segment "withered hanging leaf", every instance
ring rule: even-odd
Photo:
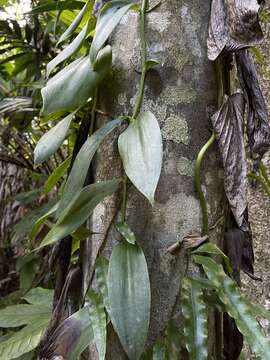
[[[207,44],[208,48],[208,58],[211,60],[215,60],[224,49],[229,52],[232,52],[241,49],[258,45],[263,39],[263,35],[259,20],[258,14],[262,1],[256,0],[212,0],[211,14]]]
[[[229,258],[233,269],[233,277],[240,287],[241,280],[240,282],[240,270],[242,270],[248,274],[253,274],[254,272],[253,266],[254,262],[254,256],[252,244],[252,240],[250,232],[244,232],[237,228],[232,228],[225,233],[224,242],[224,250],[226,254]]]
[[[243,95],[239,93],[237,93],[229,97],[225,98],[225,101],[221,107],[212,117],[213,128],[217,139],[220,152],[222,157],[225,175],[224,185],[226,194],[230,204],[233,214],[238,225],[243,231],[248,231],[249,227],[245,217],[245,212],[247,208],[246,187],[247,166],[246,164],[244,143],[243,130],[245,103]]]
[[[235,320],[230,317],[227,313],[224,313],[223,320],[223,332],[224,336],[223,343],[224,343],[223,348],[223,354],[224,360],[238,360],[243,346],[243,336],[238,329],[236,325]]]
[[[259,156],[258,163],[264,154],[270,146],[270,127],[268,121],[268,115],[266,103],[260,87],[254,62],[247,49],[236,52],[236,59],[238,71],[238,75],[241,86],[246,98],[248,105],[247,127],[247,131],[249,146],[251,151]]]

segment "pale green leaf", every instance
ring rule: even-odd
[[[106,352],[106,344],[107,332],[106,328],[107,326],[106,315],[103,301],[101,296],[93,290],[90,290],[88,294],[89,300],[90,298],[89,314],[94,335],[94,339],[99,356],[99,360],[104,360]]]
[[[55,153],[57,149],[61,146],[66,137],[72,120],[75,113],[71,113],[63,119],[55,126],[43,135],[37,144],[34,151],[35,163],[36,165],[48,160],[51,155]]]
[[[120,136],[118,142],[119,151],[121,156],[126,174],[139,191],[146,196],[153,206],[155,192],[159,179],[161,171],[163,153],[162,140],[160,129],[158,122],[154,115],[150,111],[143,113],[135,120],[128,127]]]
[[[93,39],[90,51],[90,58],[93,65],[96,60],[98,53],[105,43],[110,35],[118,24],[123,16],[134,4],[129,1],[125,0],[113,0],[103,6],[98,19],[95,32],[95,35]]]
[[[48,303],[48,306],[40,305],[20,304],[18,305],[12,305],[0,310],[0,327],[5,328],[18,327],[24,325],[30,325],[34,322],[44,321],[45,320],[49,320],[51,315],[51,310]]]
[[[43,102],[42,112],[44,116],[54,112],[73,110],[80,107],[86,103],[88,99],[92,96],[96,88],[110,70],[112,61],[112,54],[110,46],[105,46],[98,54],[94,70],[90,62],[89,56],[84,57],[76,60],[59,72],[49,80],[46,86],[41,91]]]
[[[89,25],[85,25],[81,32],[77,35],[77,36],[69,45],[65,47],[63,51],[62,51],[54,58],[47,64],[47,76],[49,77],[50,74],[53,70],[57,66],[75,53],[81,46],[87,34],[88,26]]]
[[[165,345],[161,340],[157,340],[154,345],[153,348],[153,355],[152,359],[155,360],[166,360],[166,349]]]
[[[208,346],[207,339],[208,335],[207,326],[207,310],[203,295],[203,290],[199,287],[198,287],[187,278],[184,278],[183,280],[181,296],[181,303],[184,322],[184,330],[185,344],[188,351],[190,360],[208,360]]]
[[[112,180],[110,181],[97,183],[86,186],[82,190],[78,192],[74,199],[60,215],[58,220],[43,240],[38,249],[44,246],[46,246],[60,240],[66,236],[73,233],[77,229],[83,224],[93,211],[98,204],[106,197],[112,195],[117,189],[119,185],[120,180]]]
[[[148,332],[150,313],[151,294],[150,289],[150,285],[148,271],[146,260],[142,250],[138,245],[132,245],[127,242],[124,242],[114,247],[109,264],[108,280],[109,314],[114,328],[118,335],[124,349],[131,360],[139,359],[143,351]]]
[[[254,316],[252,312],[253,309],[249,306],[247,302],[241,293],[237,285],[230,277],[226,275],[222,267],[209,257],[196,255],[193,255],[194,261],[202,266],[208,278],[215,286],[220,299],[223,303],[228,313],[235,321],[237,326],[254,353],[263,359],[268,359],[270,352],[270,341],[265,335],[261,327]]]
[[[83,187],[88,171],[89,167],[94,155],[103,139],[113,131],[121,122],[120,120],[114,120],[109,122],[102,127],[98,130],[91,136],[88,139],[84,144],[77,155],[73,165],[69,176],[65,185],[58,212],[62,212],[70,203],[79,190]]]
[[[43,305],[50,308],[52,307],[53,299],[53,295],[54,291],[50,289],[40,288],[42,287],[38,287],[30,290],[28,293],[21,298],[25,300],[29,303],[35,305]]]
[[[43,320],[28,325],[13,335],[8,339],[0,343],[0,360],[8,360],[16,358],[24,354],[29,352],[37,347],[40,341],[42,336],[46,329],[49,322],[49,320],[41,319]]]
[[[124,222],[120,222],[122,223],[117,223],[116,226],[117,231],[123,236],[123,238],[131,244],[135,244],[136,240],[135,235],[131,229],[130,228],[128,224]]]
[[[61,36],[59,40],[57,45],[64,41],[65,40],[70,36],[72,35],[75,30],[76,30],[83,18],[84,14],[88,11],[93,1],[89,0],[88,0],[69,27],[67,29]]]

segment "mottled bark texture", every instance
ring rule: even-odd
[[[270,311],[270,243],[269,239],[270,217],[270,201],[266,194],[262,191],[261,187],[254,187],[250,186],[249,193],[249,213],[253,236],[255,256],[255,274],[262,279],[262,283],[260,282],[250,281],[250,278],[244,275],[242,279],[243,289],[250,298],[264,306]],[[268,111],[270,111],[270,84],[269,80],[270,68],[270,25],[269,21],[262,21],[262,25],[265,36],[264,43],[259,47],[265,59],[265,64],[255,63],[259,73],[259,81],[268,106]],[[269,175],[270,171],[270,152],[268,151],[265,155],[263,161],[267,168]],[[269,337],[270,335],[270,323],[267,319],[260,322]],[[256,359],[246,349],[245,356],[245,360]],[[270,17],[270,6],[268,2],[263,10]]]
[[[137,240],[145,252],[149,268],[152,292],[152,311],[148,345],[152,344],[155,339],[162,334],[168,321],[173,316],[178,316],[180,312],[178,301],[181,282],[185,269],[185,262],[183,258],[165,253],[168,247],[189,233],[201,229],[201,212],[199,202],[194,188],[193,169],[197,153],[210,136],[209,114],[215,109],[217,92],[213,66],[207,59],[206,48],[207,30],[210,11],[210,0],[199,1],[195,0],[166,0],[158,8],[147,14],[147,29],[148,57],[160,61],[159,65],[147,75],[143,109],[152,111],[159,120],[164,143],[164,159],[162,172],[156,195],[156,200],[154,208],[146,200],[132,185],[128,189],[128,215],[127,220],[136,234]],[[99,108],[108,113],[113,117],[123,114],[131,114],[140,77],[140,43],[138,35],[138,13],[132,12],[124,17],[110,42],[113,47],[113,70],[111,76],[104,84],[100,92]],[[93,265],[97,253],[100,248],[103,255],[109,257],[112,248],[119,238],[111,223],[118,214],[121,197],[121,191],[113,197],[97,207],[92,220],[94,231],[101,233],[92,237],[91,261]],[[216,223],[222,214],[224,196],[223,189],[223,173],[221,169],[221,160],[214,145],[204,160],[203,178],[204,188],[206,192],[211,226]],[[99,149],[95,165],[95,180],[108,179],[123,174],[117,148],[117,134],[113,134]],[[114,335],[110,330],[108,352],[108,359],[124,359],[125,357]],[[217,243],[221,236],[220,226],[213,227],[210,234]],[[105,118],[100,118],[100,126]]]

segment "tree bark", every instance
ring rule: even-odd
[[[147,28],[148,58],[157,60],[161,63],[147,75],[143,109],[152,111],[159,121],[164,143],[164,155],[162,172],[156,195],[156,201],[153,208],[147,201],[131,184],[128,191],[127,221],[135,233],[136,237],[146,256],[149,269],[152,295],[151,320],[147,346],[151,346],[157,337],[162,336],[168,322],[172,317],[179,318],[179,328],[181,328],[181,310],[179,296],[181,281],[186,269],[185,258],[166,253],[168,247],[188,234],[201,229],[201,209],[194,186],[194,162],[199,151],[211,135],[209,117],[216,105],[217,89],[213,64],[207,60],[206,45],[208,21],[210,14],[210,0],[201,1],[193,0],[168,0],[147,14]],[[100,108],[114,117],[125,114],[131,114],[140,78],[140,45],[137,12],[131,12],[125,16],[110,42],[113,48],[113,71],[100,90]],[[102,234],[92,236],[91,263],[92,268],[98,251],[109,258],[113,246],[119,238],[111,222],[119,215],[121,192],[99,205],[93,215],[93,230]],[[205,156],[202,177],[207,201],[210,227],[222,216],[224,199],[221,163],[215,144]],[[95,180],[109,179],[123,175],[117,147],[117,138],[120,133],[114,133],[100,147],[95,164]],[[107,358],[116,360],[125,358],[116,336],[110,331]],[[220,243],[222,231],[222,224],[211,229],[211,238]],[[108,120],[100,117],[99,125]],[[150,2],[150,7],[157,2]],[[91,359],[97,358],[92,354]]]

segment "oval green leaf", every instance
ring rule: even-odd
[[[35,148],[34,153],[34,160],[36,165],[40,164],[48,159],[61,145],[65,139],[67,135],[71,122],[73,118],[74,114],[72,113],[67,116],[63,119],[55,126],[42,136],[38,142]]]
[[[138,245],[132,245],[127,242],[124,242],[114,247],[110,260],[108,276],[108,286],[109,314],[114,328],[118,335],[122,345],[130,360],[137,360],[143,352],[145,343],[147,336],[149,324],[151,299],[150,284],[146,260],[142,250]]]
[[[161,133],[158,121],[152,113],[148,111],[140,115],[138,119],[133,121],[129,126],[120,136],[118,142],[119,151],[121,156],[126,174],[135,186],[151,203],[153,206],[155,192],[160,176],[162,164],[163,150]]]

